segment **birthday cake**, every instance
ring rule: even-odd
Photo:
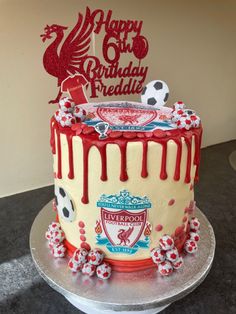
[[[56,212],[55,222],[50,225],[46,235],[54,256],[61,257],[67,253],[71,258],[69,265],[73,272],[81,270],[88,275],[95,273],[95,267],[100,267],[101,274],[108,273],[107,269],[125,272],[137,271],[158,266],[159,271],[165,275],[180,267],[183,262],[181,255],[185,252],[194,253],[197,247],[199,223],[197,218],[191,218],[195,208],[194,193],[194,184],[198,179],[202,130],[200,120],[194,111],[187,109],[182,102],[175,103],[172,108],[164,107],[166,99],[156,105],[157,96],[150,97],[150,86],[161,84],[164,88],[165,82],[155,81],[148,84],[144,89],[141,102],[111,102],[75,104],[68,98],[62,98],[59,103],[59,108],[51,120],[51,146],[54,160],[55,198],[53,205]],[[99,265],[104,258],[105,264]]]

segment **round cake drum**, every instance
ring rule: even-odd
[[[156,313],[162,310],[171,303],[185,296],[196,288],[206,277],[211,267],[214,256],[215,246],[215,239],[213,230],[209,222],[203,213],[197,208],[196,215],[200,221],[201,225],[201,238],[198,252],[193,256],[189,255],[184,258],[184,266],[169,277],[161,277],[155,269],[130,273],[122,273],[112,272],[112,276],[109,280],[105,281],[94,277],[90,278],[79,273],[74,275],[67,266],[68,258],[59,258],[55,259],[51,254],[44,236],[48,226],[55,218],[55,212],[52,211],[51,201],[43,208],[37,216],[32,226],[30,237],[30,241],[31,253],[36,266],[40,274],[52,288],[59,292],[69,300],[74,306],[87,313],[112,313],[116,312],[127,313]]]

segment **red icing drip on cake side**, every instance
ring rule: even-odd
[[[147,165],[147,157],[148,147],[148,143],[147,141],[143,141],[143,151],[142,166],[141,176],[144,178],[146,178],[148,176]]]
[[[192,143],[192,138],[187,136],[186,135],[185,140],[187,148],[187,165],[185,179],[185,183],[190,183],[191,179],[191,157],[192,153],[191,155]]]
[[[179,139],[178,138],[174,139],[174,140],[177,146],[176,164],[175,167],[174,180],[177,181],[180,179],[180,168],[181,164],[182,150],[182,143],[181,138]]]
[[[121,163],[120,176],[120,180],[123,181],[127,181],[128,179],[127,171],[127,167],[126,163],[127,159],[126,152],[127,154],[127,141],[118,141],[121,154]]]
[[[57,161],[58,167],[57,174],[57,178],[61,179],[62,177],[61,156],[61,147],[60,132],[57,128],[56,130],[57,138],[57,156],[58,160]]]
[[[148,142],[154,142],[159,143],[162,147],[160,178],[164,181],[167,177],[167,171],[166,167],[167,157],[167,144],[169,140],[173,140],[177,146],[175,170],[173,177],[177,182],[180,178],[180,169],[182,154],[182,139],[183,137],[187,147],[187,162],[184,183],[190,183],[191,179],[192,143],[192,139],[194,136],[195,142],[194,166],[196,166],[195,181],[198,180],[198,173],[200,158],[200,149],[202,132],[202,128],[196,128],[189,131],[181,130],[173,130],[166,132],[167,136],[165,137],[158,138],[154,136],[139,138],[115,138],[109,137],[104,140],[100,140],[97,133],[93,133],[88,135],[81,133],[79,136],[81,137],[83,145],[83,195],[81,200],[85,204],[89,203],[88,188],[88,165],[89,151],[92,146],[96,146],[99,151],[101,159],[101,181],[107,181],[107,157],[106,150],[107,144],[115,144],[119,146],[120,152],[120,158],[121,162],[120,167],[120,181],[128,181],[127,164],[127,146],[128,142],[141,142],[143,146],[141,177],[145,178],[148,176],[147,165]],[[69,172],[68,177],[73,180],[74,176],[73,144],[73,136],[76,136],[76,132],[68,128],[62,128],[53,117],[51,123],[51,139],[50,141],[53,155],[57,152],[58,163],[57,178],[62,178],[61,159],[61,145],[60,134],[65,134],[68,142],[69,166]],[[55,147],[55,131],[57,135],[57,147]]]
[[[88,194],[88,163],[89,151],[92,145],[89,141],[83,138],[83,193],[82,200],[81,198],[82,203],[87,204],[89,203]]]
[[[68,177],[69,179],[73,179],[74,177],[74,170],[73,153],[73,148],[72,144],[73,145],[72,141],[73,137],[72,136],[67,134],[68,151],[69,166],[69,170]]]
[[[165,139],[160,142],[162,145],[162,156],[161,167],[160,178],[163,180],[167,179],[166,165],[167,153],[167,140]]]
[[[100,179],[103,181],[107,181],[107,160],[106,147],[106,143],[104,144],[99,147],[98,148],[100,153],[101,159],[101,175]]]

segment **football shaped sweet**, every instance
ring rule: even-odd
[[[155,80],[148,83],[144,88],[141,95],[141,99],[142,103],[149,105],[153,108],[157,108],[159,109],[163,106],[164,106],[168,99],[169,95],[169,89],[167,85],[164,81],[159,80]]]
[[[88,263],[83,264],[82,268],[82,272],[84,275],[93,276],[96,271],[96,266],[91,264],[87,262]]]
[[[101,264],[104,258],[104,253],[99,249],[94,249],[90,251],[88,255],[88,262],[94,265],[96,265],[96,266]]]
[[[171,250],[174,246],[174,240],[168,235],[163,235],[160,239],[159,241],[160,245],[161,248],[166,251],[169,250]]]
[[[196,252],[198,248],[197,243],[193,240],[187,240],[185,243],[184,247],[186,252],[192,254]]]
[[[199,222],[198,218],[194,217],[192,219],[191,217],[190,224],[190,228],[191,230],[195,230],[195,231],[199,230],[200,226],[200,222]]]
[[[172,266],[174,269],[178,269],[182,267],[183,263],[183,259],[181,256],[174,262],[172,262]]]
[[[82,249],[78,249],[74,252],[73,257],[76,263],[81,264],[85,264],[87,262],[88,256],[88,251],[86,249],[80,248]]]
[[[166,276],[170,275],[173,271],[173,269],[172,265],[169,261],[165,261],[161,263],[160,263],[158,267],[158,270],[161,275]]]
[[[154,263],[157,264],[158,264],[164,261],[165,259],[165,251],[159,248],[153,248],[151,251],[151,257]]]
[[[104,263],[100,265],[99,265],[96,270],[96,275],[97,273],[98,278],[103,279],[108,279],[111,275],[111,270],[112,272],[110,265],[108,263]]]
[[[174,262],[179,258],[179,254],[177,249],[175,247],[167,251],[166,252],[166,259],[170,261],[170,262]]]

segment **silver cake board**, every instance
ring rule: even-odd
[[[151,269],[132,273],[120,273],[113,271],[110,279],[106,280],[85,276],[80,273],[73,274],[67,266],[69,257],[63,258],[54,258],[49,250],[47,242],[45,238],[45,233],[50,223],[55,220],[55,213],[52,209],[52,202],[49,202],[38,214],[33,223],[30,234],[30,245],[32,257],[37,269],[42,277],[51,287],[63,295],[69,302],[82,311],[89,314],[112,313],[138,313],[153,314],[159,312],[172,303],[182,298],[194,290],[206,277],[211,267],[213,261],[215,249],[215,238],[213,229],[206,217],[198,208],[195,213],[201,224],[201,239],[199,243],[199,249],[196,254],[184,256],[184,266],[169,277],[162,277],[155,269]]]

